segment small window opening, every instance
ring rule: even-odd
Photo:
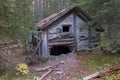
[[[63,25],[62,31],[65,32],[69,32],[70,30],[70,25]]]

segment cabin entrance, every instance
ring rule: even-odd
[[[58,56],[59,55],[63,54],[67,54],[72,51],[70,49],[68,46],[62,45],[56,45],[58,46],[53,46],[50,51],[50,55]]]

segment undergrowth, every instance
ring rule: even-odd
[[[39,76],[37,74],[33,74],[29,73],[28,75],[18,76],[16,76],[16,71],[14,69],[8,68],[0,68],[0,80],[33,80],[34,76]]]
[[[82,51],[78,52],[77,53],[78,58],[81,58],[82,60],[90,70],[91,71],[98,71],[103,70],[107,68],[110,68],[116,65],[116,63],[117,65],[119,61],[120,63],[120,56],[119,58],[120,54],[110,54],[106,53],[100,54],[102,53],[98,54],[100,53],[93,53],[92,51],[90,52],[83,51],[81,52]]]
[[[98,71],[102,69],[102,70],[108,68],[109,67],[110,69],[111,66],[115,66],[115,64],[117,64],[120,60],[119,55],[113,54],[97,54],[93,55],[91,58],[87,58],[86,57],[85,62],[90,69],[94,71],[98,70],[96,71]]]
[[[120,54],[107,54],[109,53],[105,54],[107,53],[101,54],[89,52],[83,51],[85,52],[81,51],[83,52],[77,52],[78,58],[82,58],[80,60],[82,59],[83,63],[84,62],[91,72],[101,71],[104,70],[116,67],[118,65],[119,65],[120,60],[120,56],[119,58]],[[111,75],[112,76],[108,76],[102,77],[102,79],[100,80],[120,80],[120,70],[119,73]]]

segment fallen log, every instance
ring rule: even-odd
[[[51,68],[54,68],[51,66],[46,66],[48,67],[40,68],[34,68],[34,70],[38,72],[45,71]]]
[[[44,78],[54,70],[49,70],[48,72],[43,75],[43,76],[39,78],[39,80],[43,80],[43,78]]]
[[[100,77],[100,73],[102,72],[97,72],[95,73],[83,78],[83,80],[90,80],[97,77]]]
[[[115,68],[111,68],[107,70],[98,72],[95,73],[83,78],[83,80],[89,80],[94,79],[99,77],[108,76],[109,76],[115,73],[116,72],[120,71],[120,66],[119,66]]]
[[[115,68],[111,68],[107,70],[102,72],[101,75],[104,76],[109,76],[115,73],[120,71],[120,66],[119,66]]]
[[[40,76],[39,80],[42,80],[52,72],[55,70],[56,70],[56,67],[57,69],[60,64],[65,64],[61,61],[60,63],[55,66],[52,70],[50,70],[41,77]]]

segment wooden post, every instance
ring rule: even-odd
[[[73,17],[73,28],[74,40],[74,50],[76,51],[77,50],[77,46],[76,35],[76,14],[74,12]]]
[[[91,27],[89,25],[88,30],[88,49],[90,49],[91,45],[90,43],[91,41],[90,42],[91,38]]]
[[[43,31],[42,34],[42,59],[46,59],[49,58],[50,55],[48,49],[48,38],[47,34],[48,36],[47,31]]]

